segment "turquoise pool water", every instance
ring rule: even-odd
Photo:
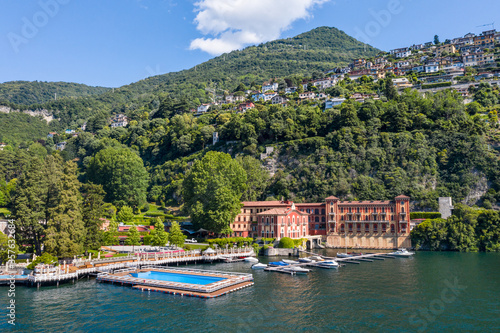
[[[177,273],[161,272],[151,271],[149,272],[135,273],[131,273],[130,275],[137,278],[141,278],[148,279],[165,281],[201,285],[205,285],[223,280],[226,278],[194,275]]]
[[[12,276],[10,275],[0,275],[0,279],[11,279]],[[17,279],[26,278],[29,276],[27,275],[15,275],[16,280]]]

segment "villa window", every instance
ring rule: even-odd
[[[369,223],[365,224],[365,232],[369,232],[369,224],[367,224]]]
[[[384,232],[385,233],[387,228],[386,224],[382,224],[382,232]]]
[[[366,206],[365,210],[365,213],[368,213],[368,208]]]
[[[394,207],[391,207],[391,213],[394,212]]]
[[[319,214],[319,209],[315,209],[315,214]]]
[[[324,222],[322,223],[326,222],[324,215],[321,219],[321,222]]]
[[[238,221],[240,221],[240,219],[242,218],[238,217]]]
[[[373,208],[373,213],[376,213],[377,212],[376,208]]]
[[[349,213],[352,213],[352,209],[353,208],[349,207]]]
[[[344,208],[341,208],[341,213],[345,212],[344,211]]]
[[[333,213],[334,211],[334,209],[332,205],[330,208],[330,212]]]
[[[378,226],[379,225],[375,224],[373,226],[373,231],[376,232],[377,232]]]
[[[353,230],[353,225],[351,224],[348,225],[349,231],[350,232],[354,231]]]
[[[319,217],[316,216],[315,218],[315,222],[319,222]]]
[[[391,224],[391,233],[394,233],[395,231],[395,229],[394,224]]]
[[[357,210],[357,213],[360,213],[360,208],[358,206]]]
[[[405,211],[405,208],[403,206],[401,209],[402,213],[406,212]]]
[[[342,222],[344,220],[344,216],[342,214],[341,219]]]
[[[321,211],[321,215],[322,213],[324,215],[325,213],[325,209],[322,209]]]
[[[271,223],[274,223],[274,219],[275,218],[271,217]]]

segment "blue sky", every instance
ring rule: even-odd
[[[202,0],[192,1],[170,0],[42,0],[33,1],[2,0],[0,7],[0,82],[17,80],[64,81],[114,87],[131,83],[150,76],[189,68],[225,51],[278,38],[291,37],[320,26],[334,26],[363,41],[384,50],[432,40],[437,33],[442,40],[463,35],[468,32],[478,33],[492,26],[478,27],[496,21],[500,10],[500,0],[469,1],[391,0]]]

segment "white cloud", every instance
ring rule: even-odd
[[[311,17],[311,9],[315,6],[324,3],[330,0],[201,0],[195,4],[196,17],[195,21],[198,31],[210,37],[194,39],[189,48],[202,50],[211,54],[217,55],[237,49],[249,44],[256,44],[279,38],[283,31],[289,29],[291,24],[297,20]]]

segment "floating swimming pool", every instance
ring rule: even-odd
[[[14,275],[15,280],[16,279],[19,279],[28,278],[28,275]],[[14,276],[10,275],[0,275],[0,279],[10,279]]]
[[[166,281],[190,284],[202,285],[206,285],[220,281],[225,280],[227,278],[208,276],[196,275],[176,273],[163,272],[153,271],[148,272],[132,273],[130,274],[132,277],[145,279]]]

